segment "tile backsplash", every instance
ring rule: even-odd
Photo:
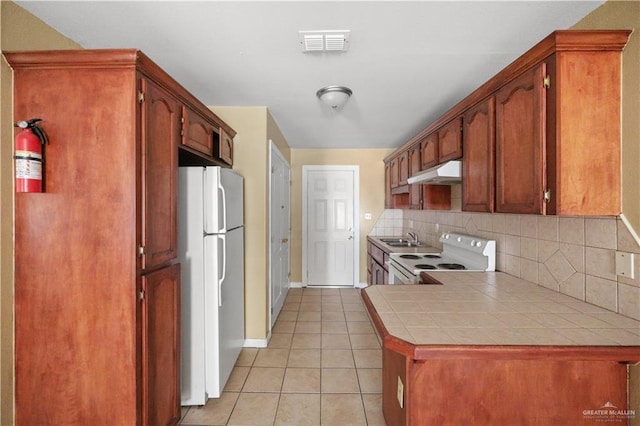
[[[432,246],[441,248],[439,237],[442,232],[458,232],[496,240],[497,254],[496,269],[578,299],[636,319],[640,319],[640,247],[621,217],[577,217],[476,213],[450,211],[385,210],[369,235],[401,236],[411,231],[417,233],[420,240]],[[615,261],[616,250],[635,254],[634,279],[617,275]]]

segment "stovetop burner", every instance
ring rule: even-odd
[[[435,254],[426,254],[422,256],[425,258],[433,259],[437,259],[441,258],[441,255]]]
[[[441,263],[437,265],[439,268],[453,270],[463,270],[467,269],[464,265],[456,263]]]
[[[414,267],[418,269],[432,270],[437,269],[437,267],[433,265],[427,264],[418,264]]]
[[[405,259],[419,259],[420,257],[416,255],[406,254],[402,255],[401,255],[398,257]]]

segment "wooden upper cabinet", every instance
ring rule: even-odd
[[[490,161],[489,145],[474,141],[490,139],[490,112],[484,100],[492,97],[496,98],[495,111],[495,212],[573,215],[618,215],[621,210],[621,54],[631,34],[631,30],[561,30],[552,33],[465,98],[398,150],[398,154],[420,140],[422,169],[426,169],[444,161],[463,158],[463,209],[471,211],[491,211],[491,167],[479,178],[479,165]],[[428,199],[423,196],[423,203],[426,209]]]
[[[547,185],[549,192],[546,214],[575,215],[617,215],[621,213],[621,77],[621,49],[628,33],[620,30],[612,40],[619,42],[617,49],[607,46],[610,51],[564,52],[549,57],[547,69],[548,74],[546,143]]]
[[[214,143],[214,133],[218,138],[218,129],[212,123],[190,108],[182,106],[182,145],[196,150],[201,153],[209,156],[213,155]]]
[[[458,117],[448,123],[438,130],[439,152],[439,163],[451,160],[462,158],[462,117]]]
[[[464,154],[463,161],[462,204],[462,211],[492,212],[494,208],[495,166],[495,100],[493,96],[468,110],[464,116],[463,144]]]
[[[543,82],[546,76],[546,65],[542,63],[519,77],[498,91],[496,95],[496,211],[512,213],[545,213],[543,200],[546,183],[543,159],[545,155],[545,126],[546,122],[545,111],[546,101]]]
[[[181,105],[176,98],[157,85],[146,79],[142,79],[141,84],[144,100],[142,104],[142,123],[143,177],[143,231],[141,245],[143,269],[150,269],[167,262],[177,257],[177,201],[176,197],[177,171],[177,148],[179,144],[181,119]]]
[[[403,151],[398,157],[399,184],[400,185],[407,185],[407,180],[409,176],[409,155],[408,151]]]
[[[224,129],[221,129],[220,132],[219,147],[217,153],[217,157],[222,161],[228,165],[232,167],[233,161],[233,137],[235,136]]]
[[[439,162],[438,137],[438,133],[434,132],[423,139],[420,144],[421,148],[421,171],[437,165]]]

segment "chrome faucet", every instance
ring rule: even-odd
[[[419,243],[418,238],[416,233],[412,232],[407,232],[407,235],[411,237],[413,240],[412,242],[416,244]]]

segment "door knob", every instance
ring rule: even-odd
[[[284,244],[287,243],[288,243],[288,238],[285,238],[280,241]]]

